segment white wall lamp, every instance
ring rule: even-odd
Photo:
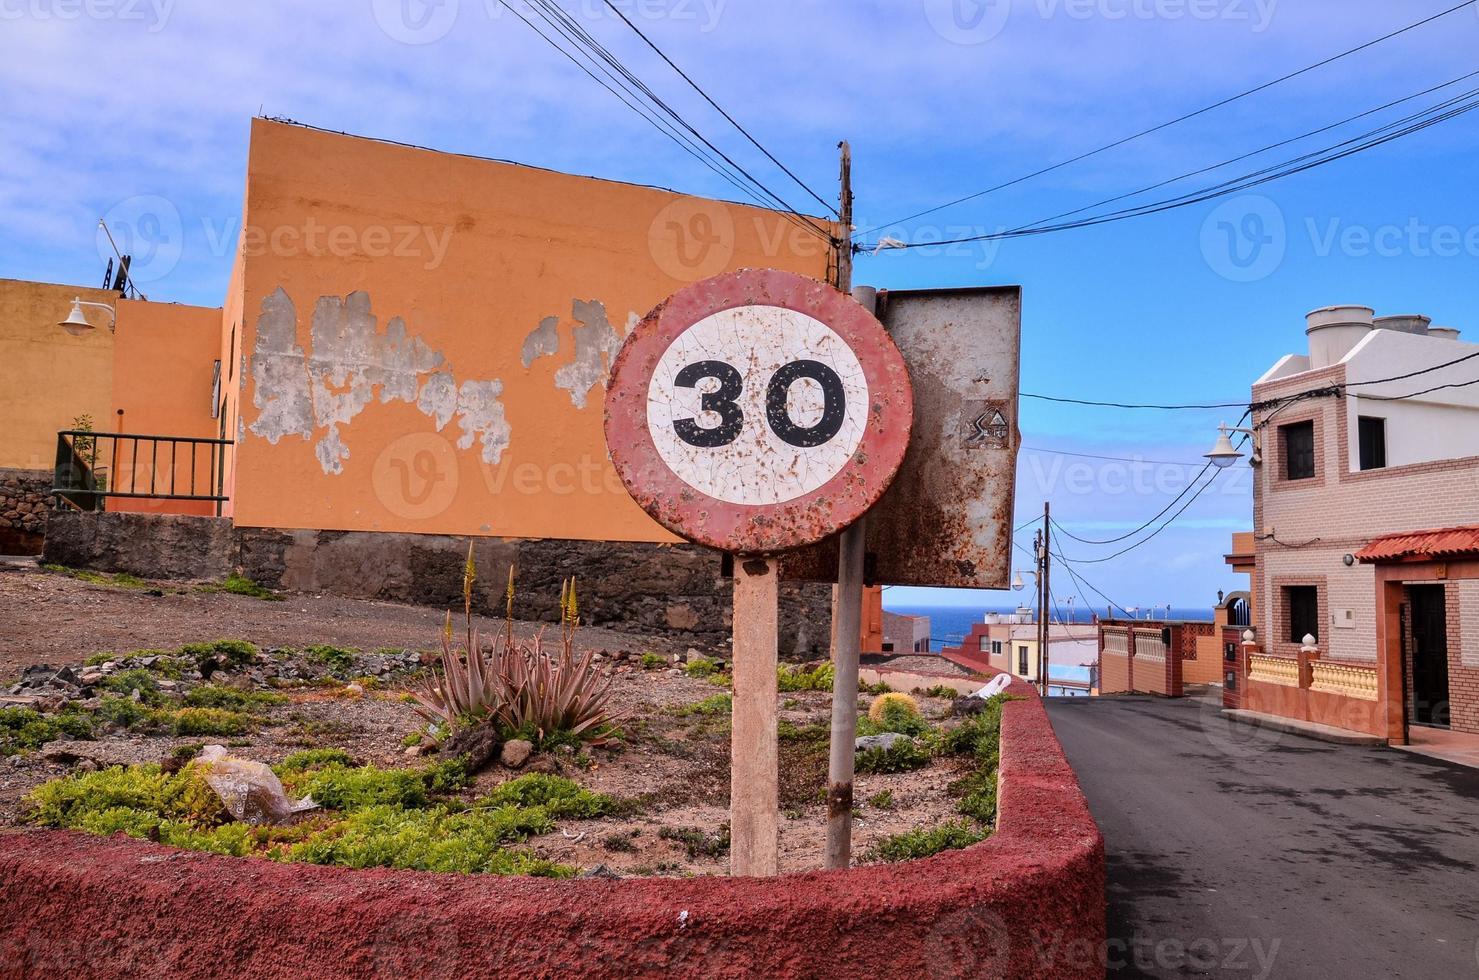
[[[1261,454],[1257,442],[1257,432],[1254,428],[1230,427],[1223,423],[1217,428],[1219,433],[1212,450],[1203,455],[1217,468],[1227,468],[1243,457],[1243,453],[1231,445],[1230,436],[1234,432],[1247,434],[1253,442],[1254,446],[1250,462],[1254,465],[1261,463]]]
[[[1037,577],[1036,571],[1023,571],[1019,570],[1015,572],[1011,585],[1012,589],[1016,591],[1021,591],[1025,586],[1025,581],[1022,576],[1026,575],[1031,576],[1036,583]]]
[[[66,318],[57,324],[73,336],[82,336],[95,328],[86,318],[83,307],[95,308],[107,311],[109,315],[108,330],[113,333],[116,328],[116,313],[113,307],[103,303],[83,301],[79,297],[74,299],[71,310]]]

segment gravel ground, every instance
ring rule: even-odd
[[[319,643],[371,650],[383,647],[430,649],[437,647],[445,611],[435,608],[304,593],[285,593],[281,603],[209,591],[181,583],[157,583],[154,590],[95,585],[43,570],[28,560],[0,560],[0,679],[11,677],[28,665],[77,663],[94,653],[177,647],[185,643],[221,638],[246,639],[264,648]],[[582,648],[670,651],[680,648],[674,642],[589,626],[579,633]],[[530,637],[544,624],[518,623],[518,632]]]
[[[729,715],[684,714],[683,709],[725,690],[673,668],[639,669],[636,655],[648,650],[670,653],[670,645],[634,634],[582,627],[576,645],[604,651],[602,667],[616,669],[616,709],[625,716],[626,739],[614,750],[597,749],[578,759],[556,753],[529,762],[569,776],[591,789],[641,803],[618,817],[571,823],[530,843],[542,856],[588,868],[603,864],[621,874],[726,873],[727,857],[722,851],[694,853],[662,832],[715,839],[729,821]],[[328,644],[362,649],[438,649],[443,615],[441,610],[317,595],[289,594],[278,602],[214,593],[167,582],[155,590],[94,585],[26,563],[0,563],[0,681],[8,682],[28,664],[77,665],[94,652],[168,648],[215,638],[246,639],[265,649]],[[321,686],[289,691],[290,703],[263,708],[251,734],[231,741],[232,755],[273,763],[304,747],[343,748],[359,761],[381,765],[423,765],[428,759],[407,757],[402,738],[425,725],[400,695],[416,680],[404,677],[363,693]],[[915,772],[859,777],[856,786],[855,856],[885,837],[955,817],[955,800],[946,789],[961,773],[962,761],[945,758]],[[781,743],[782,870],[795,871],[820,867],[825,829],[826,742]],[[24,794],[36,785],[71,772],[71,763],[31,753],[0,761],[0,825],[16,822]],[[99,732],[100,741],[74,743],[103,764],[162,760],[183,745],[227,740]],[[829,723],[832,695],[825,691],[782,694],[779,716],[799,727]],[[480,775],[469,799],[518,774],[497,764]],[[926,717],[939,719],[948,711],[948,700],[918,697]],[[530,637],[541,626],[519,622],[517,632]]]

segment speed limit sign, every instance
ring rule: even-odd
[[[833,534],[859,518],[883,493],[904,457],[912,420],[912,393],[904,360],[878,321],[851,298],[822,282],[778,270],[740,270],[696,283],[674,294],[637,325],[616,357],[606,401],[606,439],[616,471],[635,500],[662,525],[687,539],[733,553],[770,553],[809,544]]]

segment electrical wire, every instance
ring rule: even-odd
[[[530,11],[573,46],[593,66],[608,78],[622,92],[598,78],[591,69],[555,38],[537,27],[533,21],[513,6],[512,0],[499,0],[500,4],[600,85],[686,150],[762,206],[786,215],[789,221],[830,243],[836,243],[836,237],[796,209],[721,150],[660,97],[556,3],[551,0],[524,0]],[[651,103],[639,108],[633,101]],[[663,115],[673,122],[670,126],[662,120]]]
[[[1052,165],[1000,184],[871,228],[858,235],[869,234],[882,228],[923,217],[990,194],[1052,172],[1228,105],[1328,65],[1447,16],[1472,5],[1476,0],[1465,1],[1421,20],[1314,63],[1175,118]]]
[[[1189,467],[1203,466],[1203,462],[1162,460],[1139,457],[1130,457],[1085,453],[1025,445],[1020,447],[1020,451],[1055,455],[1139,464],[1147,464]]]
[[[600,70],[637,99],[645,99],[720,158],[736,173],[773,203],[763,205],[791,214],[791,220],[829,242],[834,242],[834,236],[814,223],[728,156],[655,93],[557,3],[552,0],[525,0],[531,11],[578,49],[600,69],[602,63],[609,67]],[[505,7],[512,10],[507,0],[499,0]],[[521,20],[533,27],[529,20],[521,16]]]
[[[1163,404],[1127,403],[1079,399],[1025,392],[1020,392],[1020,397],[1053,402],[1099,407],[1105,407],[1123,409],[1190,410],[1197,410],[1231,408],[1245,408],[1248,402],[1207,403],[1199,404]]]
[[[608,0],[603,0],[604,5],[618,16],[634,33],[681,77],[712,107],[716,110],[772,162],[835,217],[838,211],[797,176],[794,172],[778,159],[720,105],[662,50],[619,9]]]
[[[1479,108],[1479,88],[1415,114],[1405,120],[1389,124],[1339,143],[1227,181],[1170,198],[1074,221],[1057,224],[1023,226],[1006,231],[925,242],[888,244],[891,250],[898,250],[1010,239],[1089,227],[1178,209],[1240,192],[1332,163],[1416,133]],[[876,250],[879,246],[857,245],[855,251]]]

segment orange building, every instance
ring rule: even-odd
[[[206,309],[139,302],[68,287],[0,284],[0,310],[12,299],[32,312],[27,322],[49,357],[87,365],[85,379],[37,390],[38,364],[0,365],[12,390],[28,390],[27,433],[0,432],[0,451],[49,479],[58,437],[79,413],[92,413],[98,436],[63,437],[67,500],[86,509],[229,517],[236,537],[260,529],[269,546],[236,545],[224,562],[278,559],[250,571],[271,584],[349,590],[355,583],[325,580],[332,570],[301,553],[331,533],[392,532],[426,537],[412,546],[442,551],[453,536],[508,541],[555,539],[671,545],[678,541],[631,501],[606,457],[602,400],[611,359],[632,326],[666,296],[688,283],[739,267],[772,267],[825,279],[834,265],[837,228],[830,222],[646,187],[392,144],[258,119],[252,122],[240,240],[221,308]],[[707,596],[719,567],[705,558],[670,561],[648,590]],[[113,314],[88,307],[92,329],[76,339],[55,326],[76,294],[116,310],[116,330],[105,329]],[[711,617],[700,600],[680,599],[650,614],[675,630]],[[73,530],[58,559],[86,561],[87,534]],[[798,626],[797,649],[825,650],[827,637]],[[387,598],[404,597],[403,583],[381,581],[366,590]],[[488,556],[494,567],[515,560],[507,547]]]

